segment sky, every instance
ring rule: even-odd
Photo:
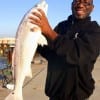
[[[24,15],[30,8],[34,7],[35,4],[41,0],[0,0],[0,37],[15,37],[16,32],[19,24],[21,20]],[[48,11],[47,15],[48,19],[49,22],[53,29],[60,21],[64,20],[68,19],[67,18],[71,13],[71,4],[72,0],[46,0],[46,1],[48,4]],[[99,12],[100,6],[100,1],[98,0],[94,0],[94,4],[95,6],[94,10],[91,15],[92,16],[92,20],[96,20],[100,25],[100,10]]]

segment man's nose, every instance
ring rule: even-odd
[[[80,2],[78,5],[78,7],[84,7],[84,3]]]

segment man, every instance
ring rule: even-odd
[[[85,100],[90,97],[90,96],[93,92],[94,88],[94,81],[92,77],[92,71],[94,67],[94,64],[99,54],[100,48],[100,27],[97,23],[96,21],[91,21],[90,13],[91,13],[94,7],[93,2],[93,0],[73,0],[72,5],[72,15],[69,16],[67,20],[61,22],[56,26],[54,30],[53,31],[43,11],[39,9],[38,9],[40,13],[33,13],[34,15],[38,17],[38,19],[33,17],[30,17],[32,23],[36,24],[40,26],[43,33],[46,37],[48,41],[48,46],[41,47],[40,45],[38,48],[38,52],[44,57],[48,60],[48,66],[46,83],[46,87],[45,89],[46,95],[50,97],[50,100]]]

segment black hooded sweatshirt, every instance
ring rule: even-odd
[[[84,100],[90,96],[93,92],[94,88],[94,83],[95,83],[92,77],[92,71],[94,67],[94,65],[99,54],[100,48],[100,27],[97,23],[96,21],[91,21],[91,18],[89,17],[84,19],[78,20],[80,19],[75,19],[72,15],[66,20],[61,22],[56,26],[54,30],[60,35],[53,41],[48,40],[48,46],[41,47],[41,46],[38,47],[38,51],[41,55],[47,59],[48,63],[47,75],[45,91],[47,96],[48,96],[53,100],[54,97],[54,100]]]

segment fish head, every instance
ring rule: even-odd
[[[36,6],[35,4],[36,8],[38,8],[42,9],[45,13],[47,16],[48,5],[45,0],[41,0]]]

